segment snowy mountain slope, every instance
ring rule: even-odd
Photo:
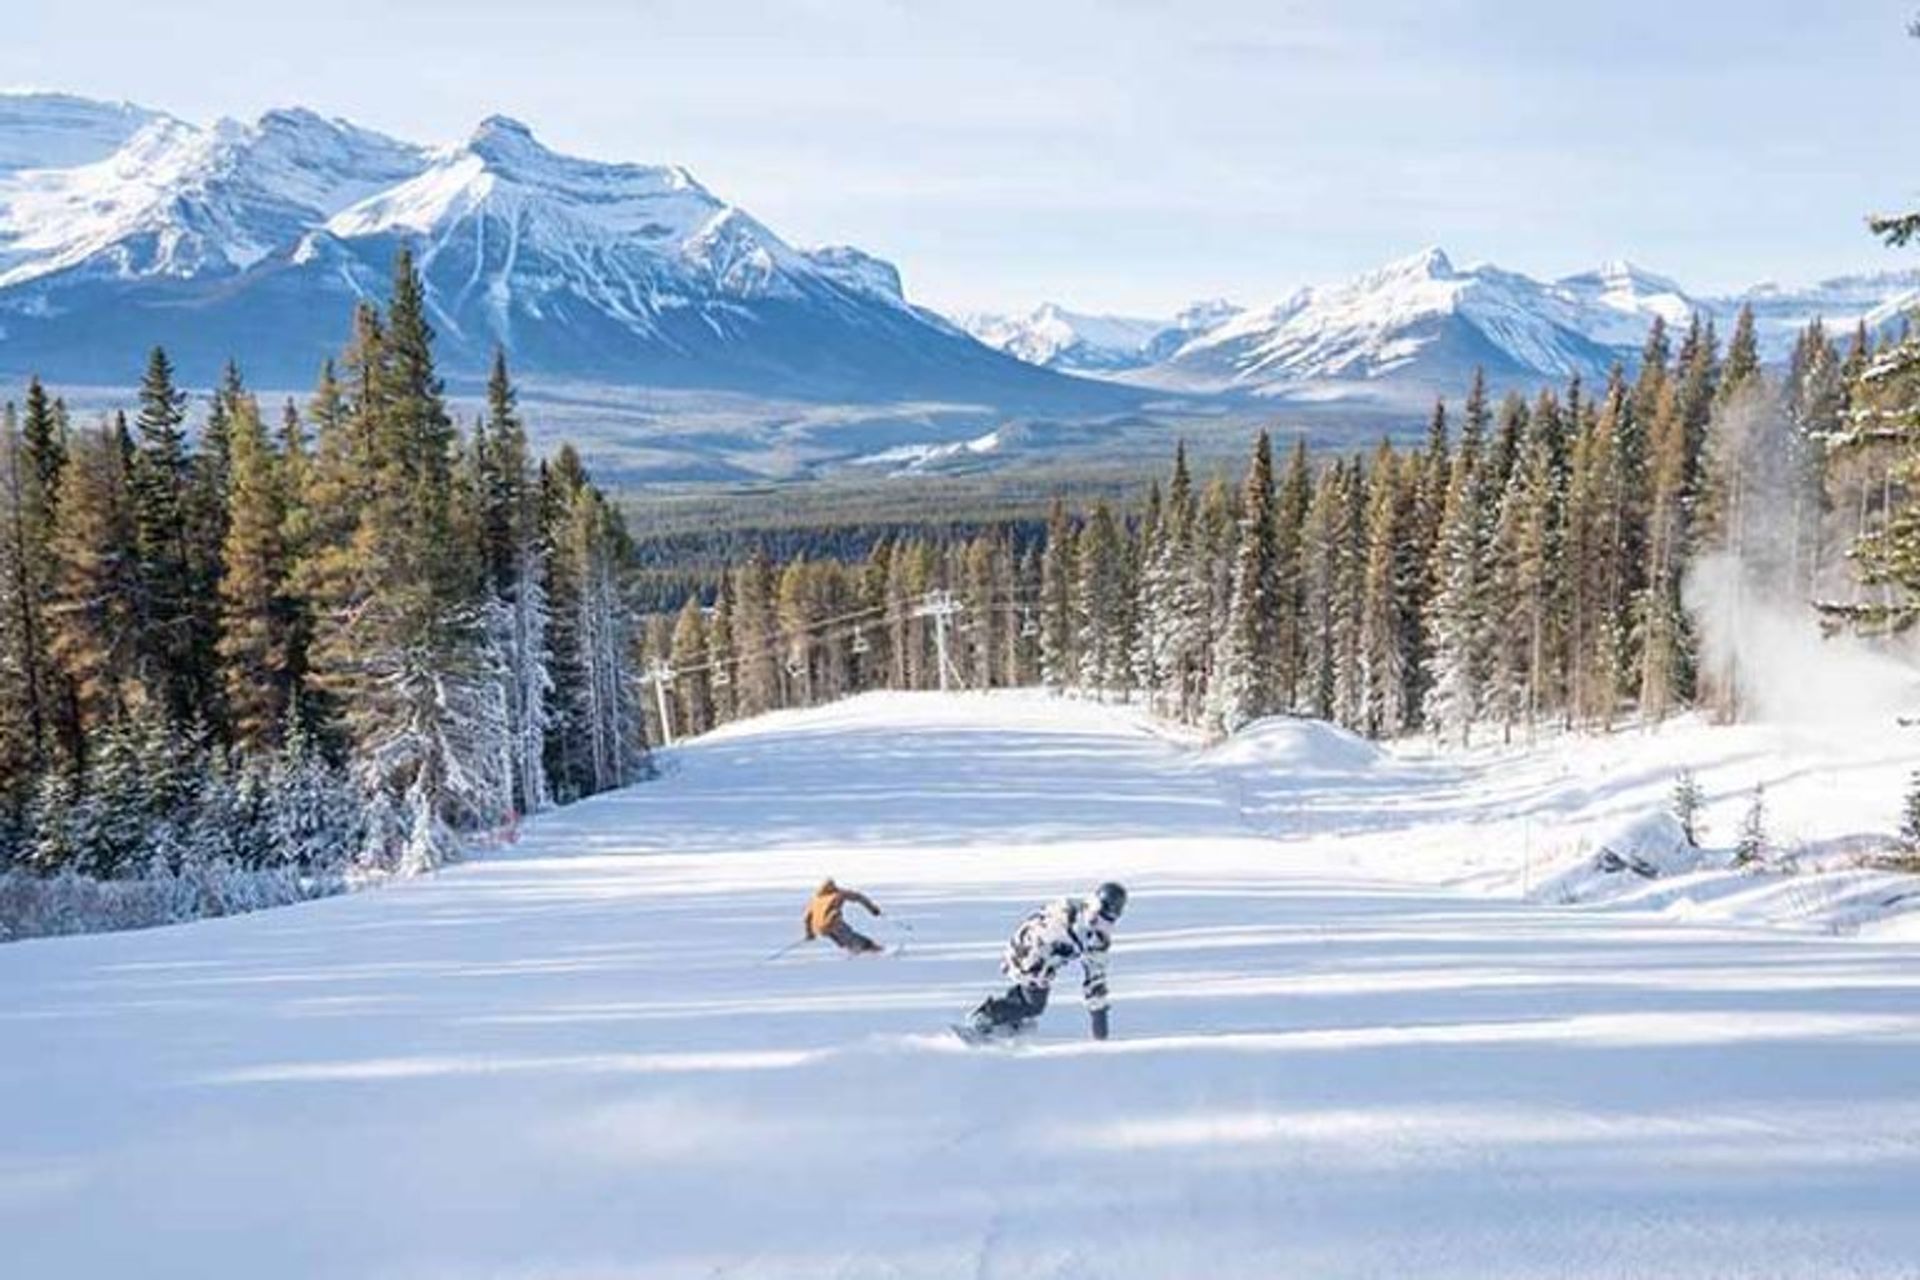
[[[275,111],[248,126],[226,121],[206,131],[167,117],[147,123],[110,155],[96,163],[19,175],[0,189],[0,301],[10,289],[57,277],[67,286],[77,278],[109,281],[200,280],[234,275],[264,260],[318,220],[420,169],[419,150],[347,124],[302,111]]]
[[[1242,311],[1228,306],[1158,330],[1148,321],[1101,322],[1050,305],[1026,317],[974,316],[967,324],[983,340],[1032,363],[1121,377],[1137,384],[1181,390],[1301,399],[1400,390],[1456,394],[1480,365],[1495,382],[1519,386],[1580,376],[1601,379],[1615,360],[1633,366],[1655,317],[1682,331],[1696,313],[1715,319],[1724,338],[1742,305],[1754,306],[1764,358],[1781,361],[1808,322],[1822,316],[1832,331],[1845,332],[1862,318],[1876,331],[1887,329],[1920,302],[1920,272],[1892,272],[1839,279],[1796,291],[1767,286],[1724,297],[1690,295],[1679,283],[1622,260],[1549,282],[1484,264],[1461,269],[1434,247],[1339,284],[1303,289],[1267,307]]]
[[[1160,320],[1081,314],[1047,302],[1026,315],[1014,316],[978,312],[961,318],[961,326],[982,342],[1031,364],[1069,372],[1095,375],[1144,367],[1163,359],[1196,336],[1232,318],[1240,309],[1222,300],[1193,303],[1169,320]]]
[[[1059,379],[990,350],[905,299],[892,266],[850,247],[799,250],[676,167],[606,163],[563,156],[541,145],[524,124],[495,116],[457,145],[428,150],[295,109],[204,129],[164,117],[148,122],[108,157],[69,168],[24,172],[0,183],[0,368],[73,381],[125,381],[150,343],[165,341],[189,380],[205,380],[229,357],[238,357],[257,383],[303,386],[341,340],[354,299],[385,296],[394,253],[403,243],[416,249],[447,369],[457,377],[482,371],[497,344],[506,346],[524,377],[835,398],[919,397],[1098,409],[1132,403],[1132,392]]]
[[[1520,275],[1484,265],[1459,271],[1442,250],[1432,248],[1336,286],[1304,289],[1268,308],[1244,312],[1189,342],[1142,378],[1161,385],[1278,395],[1316,384],[1396,382],[1438,387],[1462,386],[1475,366],[1483,366],[1496,382],[1602,371],[1616,353],[1588,332],[1601,312],[1608,328],[1617,323],[1613,305],[1587,302],[1572,290],[1558,291]]]
[[[29,92],[25,93],[0,93],[0,181],[21,170],[74,167],[102,160],[122,146],[143,127],[159,118],[158,113],[126,103],[107,103],[66,94]]]
[[[1835,340],[1845,341],[1857,323],[1864,321],[1873,334],[1894,332],[1920,305],[1920,270],[1900,270],[1840,277],[1798,288],[1766,283],[1727,298],[1714,300],[1715,311],[1729,320],[1743,304],[1752,306],[1764,350],[1780,359],[1807,324],[1819,317]]]
[[[1119,1276],[1908,1276],[1920,1243],[1906,1192],[1920,1172],[1920,1027],[1911,947],[1526,905],[1410,884],[1393,866],[1400,848],[1422,878],[1524,855],[1501,815],[1506,771],[1392,757],[1320,727],[1290,722],[1203,756],[1120,708],[1026,697],[888,695],[738,724],[673,752],[662,780],[530,821],[517,849],[419,882],[293,909],[140,933],[1,947],[0,1229],[20,1275],[418,1278],[452,1276],[1016,1277],[1091,1273]],[[1007,1050],[963,1050],[941,1025],[996,985],[1001,940],[1030,905],[1113,876],[1135,890],[1113,954],[1114,1040],[1091,1044],[1069,973],[1035,1039]],[[806,891],[827,873],[872,892],[888,914],[868,926],[903,954],[848,961],[818,946],[769,959],[794,936]],[[1665,783],[1625,759],[1610,773],[1552,771],[1550,754],[1523,785],[1553,787],[1570,812],[1636,802]],[[1729,739],[1718,759],[1822,788],[1820,757]],[[1681,728],[1696,754],[1716,751],[1716,729]]]

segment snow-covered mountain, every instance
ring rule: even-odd
[[[414,248],[449,373],[477,373],[500,343],[524,374],[612,384],[705,388],[789,397],[967,399],[1032,404],[1124,403],[1132,392],[1057,377],[990,349],[905,298],[894,267],[848,246],[803,251],[704,187],[682,168],[578,160],[543,147],[523,123],[495,116],[454,146],[424,148],[298,109],[202,128],[162,115],[68,99],[3,97],[0,151],[32,162],[0,173],[0,372],[33,369],[58,380],[124,382],[150,343],[165,343],[189,378],[204,379],[232,356],[259,381],[302,384],[342,341],[352,300],[385,295],[396,248]]]
[[[124,145],[141,128],[158,117],[158,113],[126,103],[107,103],[59,93],[0,94],[0,176],[27,169],[65,168],[102,160]]]
[[[1260,395],[1304,394],[1347,383],[1458,387],[1478,365],[1498,382],[1603,370],[1616,353],[1600,335],[1622,330],[1642,299],[1630,283],[1617,289],[1596,281],[1590,290],[1544,285],[1525,276],[1484,265],[1460,270],[1436,247],[1337,285],[1302,289],[1273,306],[1243,312],[1189,342],[1143,375],[1146,381],[1195,390],[1242,391]]]
[[[1920,269],[1850,275],[1826,280],[1809,286],[1787,287],[1772,283],[1762,284],[1732,297],[1712,300],[1718,314],[1731,317],[1742,304],[1752,306],[1763,349],[1782,355],[1811,320],[1820,318],[1831,335],[1841,339],[1860,321],[1876,334],[1894,329],[1920,305]]]
[[[1023,315],[976,313],[961,317],[961,326],[982,342],[1032,364],[1068,372],[1099,375],[1149,366],[1167,358],[1187,342],[1238,314],[1240,308],[1218,299],[1194,303],[1169,320],[1084,314],[1048,302]]]
[[[984,341],[1034,363],[1178,390],[1303,400],[1457,391],[1479,366],[1498,384],[1525,385],[1569,376],[1602,377],[1616,359],[1632,366],[1656,316],[1677,331],[1699,313],[1715,320],[1724,339],[1742,305],[1754,307],[1764,357],[1783,360],[1798,333],[1817,316],[1838,332],[1863,319],[1879,331],[1920,303],[1920,270],[1855,276],[1790,291],[1770,284],[1730,296],[1692,295],[1675,281],[1621,260],[1550,282],[1485,264],[1459,268],[1439,248],[1431,248],[1339,284],[1302,289],[1272,305],[1243,311],[1221,303],[1213,315],[1190,312],[1174,323],[1091,319],[1052,305],[1017,320],[972,321],[967,327]]]

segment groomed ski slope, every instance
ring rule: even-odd
[[[1038,698],[886,694],[740,725],[672,753],[666,778],[529,823],[516,850],[426,880],[277,911],[136,934],[43,940],[0,949],[0,1271],[9,1277],[486,1278],[765,1277],[1914,1276],[1920,1269],[1920,969],[1912,946],[1519,903],[1391,879],[1379,848],[1362,858],[1323,808],[1295,830],[1248,798],[1247,759],[1202,757],[1121,710]],[[1000,940],[1030,903],[1108,876],[1135,889],[1113,961],[1115,1041],[1093,1045],[1071,986],[1027,1046],[968,1051],[941,1027],[993,985]],[[820,948],[761,962],[797,932],[805,892],[825,873],[868,889],[911,932],[901,955],[849,961]],[[1406,764],[1393,786],[1360,786],[1377,759],[1314,749],[1310,761],[1356,825],[1410,803],[1422,822],[1459,819],[1458,775],[1439,762]]]

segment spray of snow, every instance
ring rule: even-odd
[[[1685,603],[1698,628],[1702,669],[1732,683],[1743,718],[1780,723],[1827,724],[1879,720],[1920,709],[1920,667],[1910,649],[1882,649],[1847,634],[1825,635],[1813,610],[1773,593],[1731,553],[1716,553],[1696,561],[1685,580]]]

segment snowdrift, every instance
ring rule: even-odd
[[[1282,770],[1295,774],[1348,774],[1375,769],[1387,758],[1378,746],[1351,732],[1323,721],[1288,717],[1270,717],[1253,722],[1204,754],[1203,764],[1226,769],[1248,768]]]

